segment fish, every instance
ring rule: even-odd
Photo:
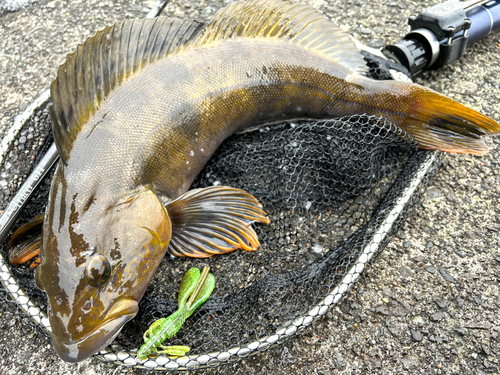
[[[64,361],[77,362],[89,357],[111,343],[125,324],[136,316],[139,302],[165,254],[203,258],[240,249],[255,251],[260,245],[252,224],[269,224],[269,218],[256,198],[237,188],[218,186],[189,190],[194,179],[222,142],[233,134],[258,125],[294,119],[327,119],[356,114],[368,114],[384,117],[414,137],[421,148],[461,153],[482,154],[488,151],[483,136],[499,133],[500,127],[494,120],[436,92],[416,84],[393,81],[376,81],[362,75],[367,69],[362,56],[349,36],[312,6],[289,0],[252,0],[230,4],[218,12],[209,23],[168,18],[128,20],[106,27],[79,45],[60,67],[51,87],[51,112],[53,136],[61,158],[54,176],[42,224],[41,259],[35,275],[37,285],[46,292],[53,347]]]

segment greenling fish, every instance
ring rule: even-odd
[[[256,198],[243,191],[227,187],[217,187],[188,191],[193,180],[221,143],[233,133],[258,125],[292,119],[321,119],[365,113],[384,117],[411,134],[423,148],[481,155],[488,150],[481,136],[500,132],[499,125],[489,118],[433,91],[411,83],[374,81],[362,75],[366,68],[362,57],[350,38],[318,11],[304,4],[283,0],[253,0],[227,5],[206,26],[194,21],[163,18],[126,21],[107,27],[78,47],[59,68],[57,79],[51,84],[53,133],[61,158],[54,177],[43,223],[41,262],[36,271],[37,284],[47,293],[54,348],[65,361],[79,361],[95,353],[111,342],[126,322],[136,315],[139,302],[166,252],[179,256],[206,257],[238,249],[257,250],[259,242],[251,226],[253,222],[270,223]]]

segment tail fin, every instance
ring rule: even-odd
[[[487,152],[488,148],[482,136],[500,133],[500,125],[490,118],[453,100],[431,90],[415,85],[412,89],[413,104],[409,115],[400,126],[417,140],[420,148],[457,153],[464,153],[480,155]]]

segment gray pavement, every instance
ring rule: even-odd
[[[500,372],[500,201],[500,174],[499,170],[500,140],[490,141],[491,153],[482,157],[447,155],[442,166],[412,218],[406,223],[377,261],[343,301],[310,329],[281,347],[244,361],[197,373],[248,374],[266,373],[279,374],[491,374]],[[110,23],[127,18],[144,16],[153,1],[78,1],[42,0],[16,12],[0,14],[0,136],[32,99],[48,87],[64,57],[88,36]],[[462,59],[439,71],[426,74],[418,82],[439,91],[500,121],[500,33],[470,47]],[[48,339],[0,304],[0,374],[119,374],[144,372],[89,359],[78,364],[66,364],[54,353]],[[384,41],[395,42],[406,32],[406,19],[434,2],[428,1],[305,0],[329,15],[347,31],[365,43],[377,47]],[[170,2],[164,14],[206,20],[226,2],[178,0]]]

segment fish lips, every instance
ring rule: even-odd
[[[63,361],[72,362],[79,362],[93,355],[111,343],[120,332],[125,323],[134,318],[138,311],[138,305],[137,301],[130,299],[124,299],[116,304],[106,315],[105,321],[82,339],[78,341],[73,341],[65,340],[57,336],[52,333],[52,340],[54,348]]]

